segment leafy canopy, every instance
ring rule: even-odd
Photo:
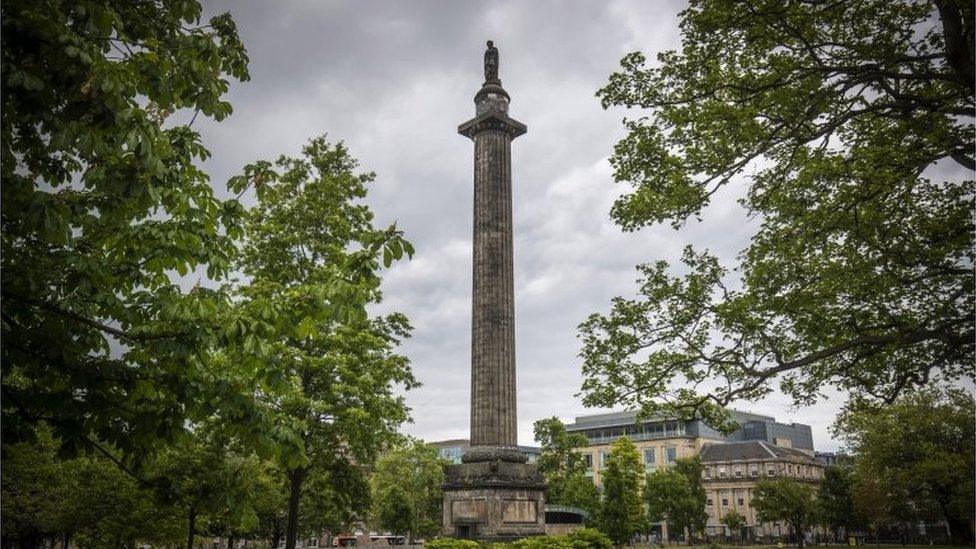
[[[841,528],[848,529],[856,526],[853,497],[853,475],[850,467],[833,465],[825,468],[823,478],[820,483],[817,500],[821,519],[824,524],[838,533]]]
[[[691,484],[686,476],[673,468],[658,469],[647,475],[644,490],[644,501],[646,505],[649,522],[662,522],[666,524],[670,535],[681,533],[691,526],[689,518],[696,502],[692,494]]]
[[[641,498],[641,492],[644,480],[644,470],[639,452],[628,437],[620,437],[613,444],[606,462],[606,467],[601,471],[603,499],[599,519],[599,529],[606,534],[617,544],[628,543],[634,535],[641,531],[645,525],[643,505]]]
[[[640,292],[635,299],[615,298],[609,314],[594,314],[581,325],[584,403],[593,406],[637,405],[647,412],[696,414],[730,427],[722,408],[738,399],[755,400],[771,392],[775,383],[798,404],[814,402],[827,385],[889,403],[903,391],[938,377],[951,380],[974,375],[974,186],[973,6],[963,1],[863,0],[845,2],[694,0],[681,15],[682,49],[664,52],[650,65],[643,53],[629,53],[598,95],[604,106],[634,109],[611,159],[617,181],[629,184],[629,191],[616,202],[610,214],[626,231],[665,222],[676,228],[703,213],[714,195],[732,183],[746,191],[740,202],[759,227],[732,270],[707,251],[685,250],[681,277],[672,274],[663,260],[639,266]],[[710,380],[708,391],[695,390]]]
[[[441,487],[444,481],[444,467],[446,463],[440,456],[438,449],[419,440],[410,440],[383,454],[378,460],[370,479],[373,505],[372,511],[375,521],[382,529],[415,537],[432,537],[441,531],[443,498]]]
[[[802,548],[804,541],[803,534],[816,522],[818,510],[815,497],[815,488],[811,485],[786,478],[760,481],[754,490],[752,504],[756,511],[757,519],[761,522],[783,521],[789,524],[797,535],[798,544]]]
[[[886,523],[916,524],[921,521],[946,521],[956,542],[971,543],[971,532],[968,521],[976,511],[976,484],[976,428],[973,421],[976,411],[972,395],[965,390],[951,388],[928,390],[906,395],[892,405],[880,408],[863,405],[849,407],[838,419],[835,433],[844,439],[856,456],[854,479],[860,502],[866,504],[863,514],[875,525]],[[888,495],[882,499],[884,507],[877,510],[869,495],[880,492]]]
[[[213,330],[227,297],[200,287],[185,291],[174,280],[199,268],[214,280],[224,277],[230,269],[244,213],[237,200],[219,200],[198,164],[210,155],[191,126],[197,113],[220,120],[231,113],[231,106],[221,98],[228,88],[227,78],[248,80],[247,55],[228,14],[200,23],[201,5],[191,0],[61,2],[16,0],[3,3],[0,66],[3,76],[0,133],[0,224],[2,228],[2,418],[4,443],[33,438],[40,421],[45,420],[66,452],[101,442],[133,457],[183,431],[185,424],[232,407],[241,416],[250,405],[207,359],[207,348],[223,343]]]
[[[342,522],[368,510],[369,496],[364,470],[373,464],[380,450],[396,440],[398,427],[408,419],[408,409],[398,388],[411,389],[417,385],[407,358],[394,352],[400,341],[409,335],[410,325],[401,313],[372,317],[366,308],[381,301],[379,269],[414,251],[396,227],[374,228],[372,213],[363,201],[374,174],[357,172],[358,164],[343,144],[316,137],[304,147],[300,158],[282,156],[273,164],[264,160],[244,167],[243,174],[230,180],[231,189],[241,192],[253,186],[259,201],[248,217],[239,267],[249,280],[232,288],[236,305],[224,324],[223,333],[228,340],[243,340],[243,344],[221,348],[225,361],[260,390],[257,398],[267,412],[279,461],[290,487],[286,547],[293,548],[300,527],[311,527],[309,520],[301,520],[300,504],[314,495],[326,496],[318,505],[330,510],[318,516],[328,523]],[[304,484],[308,478],[325,483],[313,491]]]
[[[585,510],[595,516],[599,506],[599,493],[591,479],[586,473],[587,467],[584,456],[579,452],[590,444],[583,434],[567,432],[564,424],[556,416],[539,420],[534,423],[534,436],[541,448],[541,453],[537,463],[540,471],[545,477],[547,486],[546,501],[551,504],[571,506]]]

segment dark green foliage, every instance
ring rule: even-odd
[[[754,491],[752,503],[757,515],[757,519],[762,522],[783,521],[790,525],[796,535],[798,546],[802,548],[805,542],[804,535],[810,527],[816,523],[818,518],[814,487],[788,478],[772,480],[764,480],[758,483]]]
[[[599,507],[599,493],[590,477],[586,476],[586,466],[584,458],[578,451],[588,446],[587,438],[578,433],[568,433],[559,418],[553,417],[536,421],[534,425],[535,440],[541,445],[541,453],[538,463],[539,469],[545,477],[547,485],[546,503],[576,507],[588,511],[593,518],[597,515]]]
[[[441,487],[444,481],[444,461],[440,458],[438,449],[417,440],[408,440],[402,445],[392,449],[380,457],[371,476],[373,511],[374,520],[382,529],[406,535],[411,539],[434,536],[441,530],[443,499]]]
[[[848,467],[836,466],[830,466],[824,469],[824,476],[819,486],[817,499],[821,521],[834,532],[835,538],[839,539],[840,529],[848,529],[855,525],[855,517],[852,492],[853,478],[852,469]]]
[[[450,538],[437,538],[426,541],[425,548],[430,549],[479,549],[482,545],[475,541]]]
[[[637,406],[648,412],[706,417],[714,425],[732,428],[725,406],[736,400],[756,400],[778,387],[799,405],[817,401],[825,385],[852,392],[862,398],[891,402],[901,391],[926,384],[934,375],[950,380],[974,377],[974,194],[974,24],[972,3],[951,1],[863,0],[843,2],[696,0],[681,14],[682,49],[660,53],[655,64],[640,53],[629,54],[598,95],[605,106],[635,109],[611,160],[616,180],[630,185],[611,213],[625,231],[665,222],[677,227],[702,214],[714,194],[731,182],[747,190],[740,203],[755,221],[756,234],[732,267],[708,253],[687,249],[678,277],[665,261],[641,265],[639,296],[615,299],[609,314],[594,314],[581,325],[585,404],[596,406]],[[694,389],[707,380],[707,392]]]
[[[529,537],[510,543],[480,543],[475,541],[446,538],[436,538],[428,541],[425,545],[428,549],[612,549],[613,543],[610,538],[598,530],[590,528],[581,528],[564,535],[550,535]]]
[[[398,488],[389,490],[383,494],[383,499],[377,501],[376,520],[383,529],[394,534],[405,535],[412,529],[413,511],[404,490]]]
[[[905,396],[891,406],[877,407],[863,405],[851,406],[838,418],[836,433],[844,438],[855,455],[854,478],[854,505],[858,515],[874,528],[887,524],[910,526],[922,521],[930,522],[945,521],[954,540],[959,543],[972,543],[971,517],[976,513],[976,488],[973,483],[976,476],[976,426],[973,421],[976,411],[972,395],[963,389],[931,389]]]
[[[611,549],[613,546],[612,540],[602,532],[593,528],[583,528],[572,531],[566,536],[576,549]]]
[[[680,458],[673,466],[666,469],[659,469],[647,475],[644,487],[644,499],[647,509],[648,517],[651,522],[665,522],[671,535],[688,530],[690,541],[695,531],[703,532],[707,521],[706,504],[706,495],[702,479],[703,468],[699,456],[691,458]]]
[[[695,532],[704,533],[708,517],[706,512],[707,494],[702,480],[704,468],[699,455],[693,457],[681,458],[674,463],[673,468],[688,479],[689,485],[689,500],[687,509],[686,524],[694,537]]]
[[[175,508],[156,499],[154,491],[138,482],[102,455],[82,456],[66,460],[59,459],[55,454],[59,445],[47,428],[40,425],[36,441],[5,445],[3,451],[2,494],[0,498],[2,534],[4,545],[16,543],[23,547],[37,547],[50,540],[60,542],[67,538],[71,544],[94,548],[131,547],[137,542],[161,544],[180,543],[186,527]]]
[[[331,144],[323,136],[309,141],[299,158],[281,157],[273,164],[261,161],[245,167],[243,175],[232,179],[231,186],[240,192],[252,185],[259,199],[246,226],[240,267],[250,280],[234,289],[237,299],[235,311],[225,320],[224,331],[227,338],[243,338],[243,345],[223,348],[226,364],[260,387],[278,459],[289,485],[289,511],[285,546],[292,549],[303,523],[301,510],[305,481],[314,477],[329,485],[315,493],[334,496],[331,502],[319,502],[332,510],[329,517],[350,517],[369,508],[369,489],[349,490],[349,481],[365,488],[363,469],[373,464],[381,448],[395,441],[397,428],[408,419],[408,410],[398,389],[417,386],[407,358],[394,352],[400,341],[409,335],[410,325],[402,314],[371,317],[366,308],[380,301],[380,268],[414,251],[395,226],[379,230],[373,226],[373,214],[363,202],[374,173],[357,173],[358,164],[342,143]]]
[[[195,112],[221,120],[232,110],[220,97],[228,90],[227,77],[247,80],[247,56],[229,14],[220,15],[201,25],[199,2],[183,0],[62,2],[14,0],[2,3],[2,123],[0,127],[0,223],[2,227],[2,338],[3,442],[31,439],[41,417],[49,422],[65,451],[71,452],[100,440],[133,457],[182,431],[186,422],[232,407],[236,416],[247,414],[251,401],[233,394],[233,384],[209,383],[223,376],[210,368],[204,349],[217,342],[213,328],[226,299],[201,287],[184,292],[174,278],[198,269],[219,280],[230,269],[244,211],[238,201],[216,199],[210,181],[197,165],[210,155],[188,122]]]
[[[692,493],[692,487],[687,477],[673,468],[668,468],[657,470],[647,475],[644,488],[644,500],[650,522],[663,522],[667,527],[669,536],[683,533],[690,525],[691,512],[696,503]]]
[[[613,443],[605,469],[601,471],[603,489],[602,494],[603,498],[598,523],[600,531],[604,532],[617,544],[629,543],[634,535],[643,530],[645,525],[643,505],[641,495],[644,479],[644,471],[640,455],[633,443],[626,437],[620,437]]]
[[[729,528],[730,533],[733,538],[738,539],[741,534],[741,530],[746,524],[746,518],[733,509],[730,509],[721,519],[720,523]]]

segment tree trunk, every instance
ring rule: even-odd
[[[285,549],[295,549],[296,544],[298,521],[298,515],[301,491],[302,484],[305,478],[306,470],[304,467],[290,471],[288,475],[290,486],[290,493],[288,505],[288,516],[285,537]]]
[[[228,536],[227,545],[227,549],[234,549],[235,539],[233,535]]]
[[[193,549],[193,546],[195,531],[196,511],[194,507],[191,507],[189,511],[189,524],[188,529],[186,549]]]
[[[62,534],[61,545],[61,549],[68,549],[71,535],[67,532],[66,532]]]
[[[803,530],[803,525],[801,522],[797,522],[790,525],[793,526],[794,534],[797,540],[797,546],[801,549],[805,547],[805,538]]]

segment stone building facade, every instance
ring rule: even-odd
[[[701,421],[685,421],[663,418],[654,418],[638,423],[634,410],[576,417],[575,422],[566,426],[567,431],[583,434],[589,440],[589,446],[582,451],[589,467],[589,472],[598,486],[602,485],[600,474],[613,442],[622,436],[626,436],[632,440],[640,453],[648,471],[667,466],[680,458],[692,457],[700,453],[704,445],[712,443],[725,443],[752,440],[761,440],[783,447],[790,447],[813,455],[814,450],[810,426],[795,423],[787,424],[777,422],[770,416],[734,411],[733,416],[741,427],[730,435],[724,435]]]
[[[731,508],[747,518],[746,534],[751,538],[770,536],[788,536],[790,532],[786,524],[758,524],[751,503],[753,489],[759,480],[787,477],[805,482],[818,483],[823,476],[824,464],[815,458],[811,428],[802,424],[777,422],[773,417],[733,410],[733,416],[741,427],[727,436],[699,421],[684,421],[666,418],[653,418],[639,423],[633,410],[577,417],[575,422],[566,426],[567,431],[583,434],[591,444],[581,451],[589,467],[587,473],[598,487],[602,484],[601,473],[613,442],[623,436],[631,438],[640,453],[647,472],[670,466],[678,459],[700,455],[704,466],[703,479],[706,489],[708,518],[706,533],[713,536],[732,533],[719,522]],[[668,533],[663,525],[652,525],[652,532],[667,539]]]
[[[738,535],[751,539],[765,537],[784,537],[791,533],[788,525],[777,523],[759,523],[752,502],[754,489],[760,481],[787,478],[800,482],[816,485],[824,478],[824,464],[806,452],[773,444],[766,441],[740,441],[725,443],[711,443],[703,445],[700,455],[703,466],[703,478],[706,491],[707,533],[711,535]],[[740,533],[729,532],[720,520],[732,510],[745,518],[745,531]]]

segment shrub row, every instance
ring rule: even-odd
[[[552,535],[529,537],[510,543],[481,543],[476,541],[450,538],[437,538],[430,540],[426,543],[426,549],[611,549],[613,545],[611,539],[598,530],[590,528],[583,528],[564,535]]]

